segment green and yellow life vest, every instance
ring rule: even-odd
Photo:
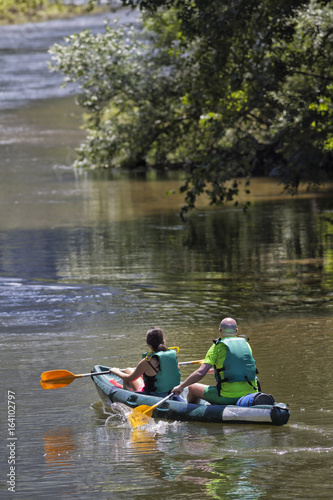
[[[176,386],[180,384],[181,376],[178,366],[177,356],[175,350],[169,350],[165,351],[146,353],[142,356],[147,359],[148,363],[151,358],[156,357],[159,362],[159,370],[154,377],[149,377],[143,374],[143,378],[145,383],[145,392],[168,393]]]
[[[214,366],[214,372],[218,390],[219,392],[221,389],[221,384],[225,382],[231,383],[247,381],[254,389],[253,382],[256,378],[257,369],[256,368],[255,361],[245,338],[235,337],[226,337],[214,340],[215,345],[222,343],[227,347],[227,353],[222,366]]]

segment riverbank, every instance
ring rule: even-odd
[[[58,19],[68,19],[77,16],[107,12],[111,10],[117,10],[118,6],[111,7],[107,5],[94,6],[88,2],[82,5],[70,4],[66,4],[55,2],[50,2],[46,0],[27,0],[23,1],[11,0],[0,0],[0,25],[19,24],[33,22],[40,22]]]

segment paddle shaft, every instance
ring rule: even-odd
[[[181,366],[196,364],[202,364],[204,360],[198,360],[194,361],[183,362],[177,363]]]
[[[102,375],[110,374],[111,372],[111,370],[107,370],[109,371],[99,372],[95,372],[83,374],[79,375],[79,377],[95,376]]]
[[[96,376],[101,375],[112,373],[112,372],[111,368],[109,371],[102,372],[90,373],[78,375],[75,377],[77,377]],[[194,361],[183,362],[177,363],[181,366],[196,364],[202,364],[203,362],[203,360],[198,360]],[[169,395],[168,397],[170,397]],[[168,399],[167,397],[166,399]]]
[[[90,373],[78,375],[74,376],[78,378],[89,376],[95,376],[108,374],[112,373],[112,372],[111,368],[109,371],[102,372]],[[203,360],[198,360],[194,361],[183,362],[177,363],[181,366],[196,364],[202,364],[203,362]],[[162,400],[160,403],[163,402]],[[169,395],[168,397],[170,397]],[[167,397],[166,399],[168,399]]]
[[[76,375],[66,370],[50,370],[52,371],[42,373],[41,378],[41,384],[44,389],[52,389],[63,387],[72,383],[75,379],[79,378],[88,377],[92,377],[102,375],[107,375],[113,372],[110,368],[108,371],[96,372],[91,372],[83,374],[78,374]],[[182,362],[178,364],[180,365],[202,364],[203,360],[196,360],[198,361]]]
[[[144,413],[151,412],[156,408],[162,404],[164,402],[174,395],[174,393],[170,393],[170,394],[161,400],[156,404],[150,407],[146,410],[141,413]],[[139,408],[141,407],[137,407],[136,410]]]

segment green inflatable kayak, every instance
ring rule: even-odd
[[[172,397],[153,410],[153,417],[159,419],[164,419],[174,421],[189,421],[211,423],[236,423],[269,424],[279,426],[286,424],[290,416],[290,412],[287,405],[283,403],[263,404],[257,404],[250,406],[252,398],[247,398],[246,396],[237,403],[246,406],[230,405],[212,405],[203,401],[202,404],[190,404],[181,398],[173,401]],[[147,405],[152,406],[158,403],[162,398],[129,391],[122,388],[122,379],[111,373],[106,373],[94,376],[93,373],[106,372],[111,369],[101,365],[95,365],[92,371],[92,377],[99,395],[106,407],[110,406],[113,403],[121,403],[132,409],[141,405]],[[258,397],[258,403],[265,402],[265,397],[261,397],[262,402]],[[264,395],[269,400],[270,396]]]

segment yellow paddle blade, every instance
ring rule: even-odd
[[[152,406],[146,405],[141,405],[135,408],[129,416],[129,420],[132,426],[135,427],[139,426],[144,425],[150,421],[149,417],[151,417],[153,413],[153,410],[159,406],[174,395],[174,393],[170,393],[169,395],[159,401],[159,402]]]
[[[140,412],[150,417],[152,416],[153,411],[156,407],[156,405],[152,406],[146,405],[140,405],[133,410],[136,412]]]
[[[139,427],[147,424],[152,420],[148,414],[140,411],[139,408],[148,408],[150,409],[151,407],[144,405],[138,407],[133,409],[131,413],[128,415],[128,419],[130,423],[133,428]]]

